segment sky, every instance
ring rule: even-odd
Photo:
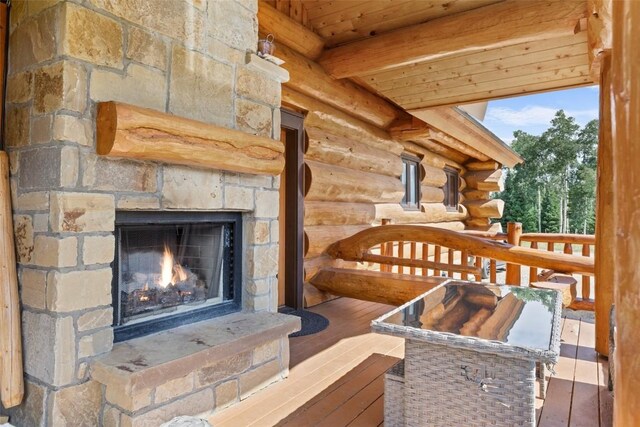
[[[547,129],[557,110],[563,109],[567,115],[575,118],[577,123],[583,126],[590,121],[598,118],[598,109],[599,95],[598,86],[586,87],[497,100],[489,102],[486,115],[483,124],[509,145],[513,139],[513,132],[518,129],[534,135],[539,135]]]

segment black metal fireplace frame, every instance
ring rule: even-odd
[[[236,312],[241,310],[242,294],[242,243],[243,239],[242,224],[242,214],[237,212],[206,212],[142,211],[117,211],[115,220],[116,230],[116,248],[114,261],[112,265],[113,272],[112,287],[114,342],[119,342],[147,335],[164,330]],[[153,319],[133,324],[118,325],[121,319],[120,290],[120,271],[118,263],[120,258],[120,241],[122,226],[138,225],[188,224],[189,223],[204,223],[224,225],[224,233],[225,257],[223,262],[228,273],[224,278],[225,301],[214,305],[194,309],[186,312]]]

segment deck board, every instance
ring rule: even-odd
[[[585,322],[581,321],[577,352],[573,391],[571,407],[570,427],[579,427],[587,425],[599,419],[599,408],[597,404],[599,398],[598,379],[598,356],[595,350],[595,329]]]
[[[403,339],[370,333],[370,321],[391,309],[390,306],[342,298],[319,305],[311,310],[329,318],[331,323],[325,331],[309,336],[290,339],[292,367],[288,378],[211,417],[210,422],[217,427],[254,426],[308,426],[315,425],[363,427],[383,425],[383,373],[404,354]],[[555,367],[556,374],[551,378],[545,400],[537,399],[536,404],[539,426],[592,426],[611,427],[612,399],[607,387],[607,360],[597,356],[593,348],[594,325],[584,320],[563,319],[560,362]]]

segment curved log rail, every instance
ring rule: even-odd
[[[538,287],[559,287],[564,285],[547,282],[576,283],[571,275],[580,273],[583,277],[583,289],[594,274],[594,260],[589,256],[589,238],[584,236],[546,235],[543,240],[537,235],[532,236],[531,248],[519,246],[529,235],[513,236],[513,230],[520,231],[519,227],[511,225],[512,234],[476,231],[454,231],[420,225],[391,225],[383,219],[382,226],[369,228],[337,242],[328,247],[326,254],[337,260],[368,263],[363,270],[352,268],[322,268],[308,280],[317,288],[335,295],[397,305],[419,295],[449,277],[469,280],[471,275],[478,282],[488,278],[491,283],[498,283],[497,268],[499,260],[507,263],[507,273],[506,284],[521,285],[520,266],[529,266],[531,274],[530,281],[539,282]],[[563,292],[570,292],[571,308],[593,309],[593,301],[575,300],[575,285]],[[576,241],[584,242],[582,256],[572,255],[572,246]],[[552,242],[549,250],[537,249],[538,240]],[[564,253],[553,251],[556,243],[564,244]],[[381,271],[371,271],[377,264]]]
[[[370,228],[333,244],[328,250],[328,254],[336,258],[353,261],[370,261],[371,248],[390,242],[415,242],[431,244],[451,249],[455,251],[463,251],[468,255],[476,256],[504,261],[515,264],[538,267],[564,273],[578,273],[586,275],[594,275],[594,269],[593,260],[589,258],[543,251],[522,247],[448,230],[424,226],[412,225],[385,225],[387,226]],[[445,268],[436,267],[442,270],[463,271],[474,273],[475,267],[470,270],[466,267],[466,261],[460,266],[449,266]],[[394,259],[395,265],[408,266],[414,263],[408,263],[397,257],[384,257]],[[385,263],[392,260],[385,258]]]

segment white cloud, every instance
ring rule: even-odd
[[[525,126],[548,125],[555,115],[557,109],[549,107],[539,106],[526,106],[520,109],[514,109],[503,107],[489,107],[486,119],[492,121],[507,125],[524,127]],[[598,109],[588,109],[586,110],[564,110],[567,115],[575,118],[578,123],[583,124],[598,117]]]
[[[503,123],[508,125],[519,126],[546,124],[552,119],[555,114],[556,110],[552,108],[540,106],[526,106],[519,110],[503,107],[489,108],[487,112],[487,120],[491,120]]]

